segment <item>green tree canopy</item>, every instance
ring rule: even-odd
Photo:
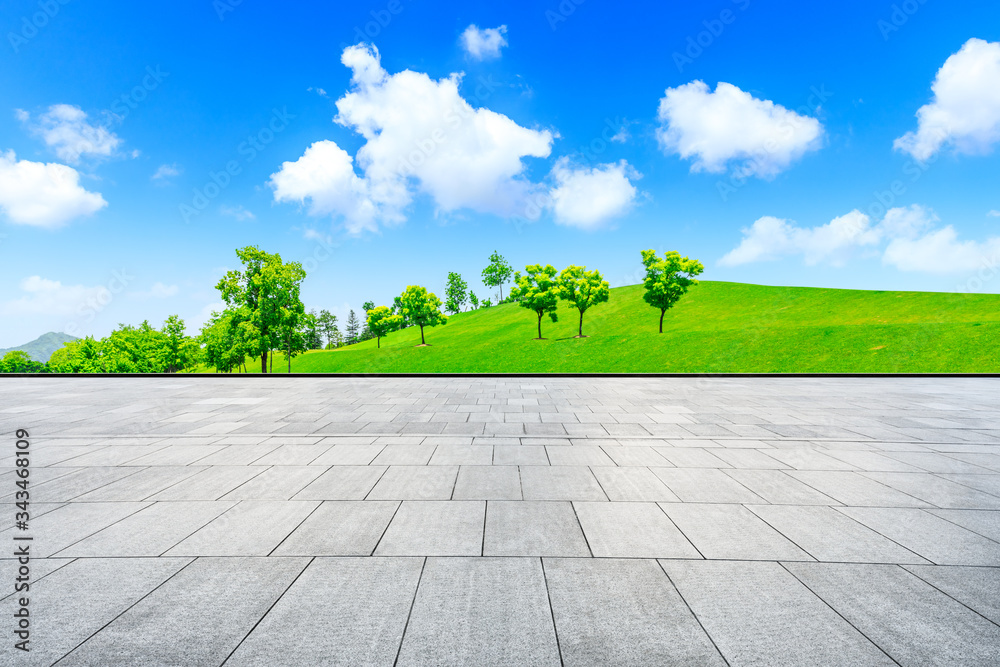
[[[503,297],[502,288],[503,284],[510,280],[513,270],[511,266],[504,258],[495,251],[490,256],[490,264],[483,270],[482,275],[483,282],[487,287],[500,287],[500,302],[503,302]]]
[[[454,314],[460,312],[468,299],[466,291],[468,286],[459,273],[449,272],[447,280],[445,308],[446,312]]]
[[[472,309],[478,309],[480,302],[478,296],[474,292],[470,291],[469,294],[469,301],[471,305]]]
[[[284,263],[279,255],[265,252],[254,246],[248,246],[235,252],[245,267],[243,271],[229,271],[217,285],[223,299],[239,316],[248,355],[261,358],[261,372],[268,373],[268,356],[273,349],[282,347],[280,333],[285,318],[297,319],[305,310],[300,298],[300,285],[306,274],[299,262]]]
[[[424,333],[424,327],[432,327],[447,324],[447,317],[440,312],[441,300],[434,294],[428,292],[423,286],[408,286],[404,292],[400,295],[401,313],[406,320],[420,327],[421,331],[421,345],[426,345]]]
[[[660,309],[659,333],[663,333],[663,321],[666,310],[674,306],[687,291],[690,286],[698,284],[694,277],[703,273],[704,267],[700,261],[683,257],[676,251],[666,252],[664,258],[658,258],[655,250],[643,250],[641,254],[646,273],[643,283],[645,290],[644,299],[649,305]]]
[[[367,320],[368,328],[377,340],[377,347],[380,347],[380,339],[389,333],[398,329],[402,323],[402,315],[393,313],[392,309],[386,306],[380,306],[369,309]]]
[[[535,264],[526,266],[526,275],[521,275],[520,272],[514,274],[515,287],[511,291],[510,296],[519,302],[520,306],[536,312],[538,322],[538,340],[542,340],[541,322],[543,316],[547,314],[553,322],[558,321],[557,313],[558,297],[558,285],[556,280],[557,270],[550,265],[543,266]]]
[[[610,285],[605,281],[597,270],[588,272],[585,267],[570,265],[561,271],[558,278],[558,293],[559,297],[573,304],[579,310],[579,322],[578,337],[583,337],[582,328],[584,313],[589,307],[609,301]]]
[[[6,353],[0,361],[0,373],[41,373],[46,371],[46,365],[35,361],[23,350],[13,350]]]
[[[349,313],[345,331],[346,335],[346,343],[350,345],[358,342],[359,330],[360,325],[357,317],[352,308]]]
[[[247,356],[238,314],[226,309],[223,313],[213,312],[211,318],[204,326],[199,336],[199,342],[203,345],[204,361],[218,371],[230,373],[244,365]]]
[[[319,313],[318,322],[323,335],[327,338],[327,345],[333,344],[334,332],[337,329],[337,317],[324,308]]]

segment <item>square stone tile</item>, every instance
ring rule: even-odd
[[[485,507],[485,501],[404,501],[398,510],[374,552],[375,556],[478,556],[482,554]]]
[[[489,501],[487,505],[483,553],[487,556],[546,556],[589,557],[591,553],[571,503],[556,501]]]
[[[573,505],[594,557],[626,558],[701,558],[700,554],[655,503],[628,502],[597,503],[591,502],[578,502]]]

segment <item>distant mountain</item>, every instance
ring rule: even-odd
[[[20,346],[4,349],[0,349],[0,357],[11,351],[17,350],[21,350],[25,352],[35,361],[43,363],[47,362],[51,356],[53,352],[63,347],[64,343],[78,340],[79,339],[64,333],[49,332],[30,342]]]

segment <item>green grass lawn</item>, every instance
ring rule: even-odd
[[[293,373],[426,373],[449,372],[500,373],[821,372],[1000,372],[1000,295],[872,291],[782,287],[704,281],[693,288],[665,318],[663,335],[657,333],[659,311],[643,303],[641,285],[612,289],[610,301],[586,312],[583,339],[576,338],[578,312],[560,301],[559,323],[543,320],[544,341],[532,340],[537,334],[535,313],[511,304],[451,316],[447,325],[424,330],[430,347],[414,347],[421,341],[418,327],[396,332],[381,340],[381,350],[373,340],[337,350],[309,352],[292,360]],[[274,360],[275,371],[287,369],[283,356]]]

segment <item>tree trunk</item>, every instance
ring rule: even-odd
[[[661,309],[661,316],[659,322],[659,333],[662,334],[663,332],[663,322],[665,311],[665,309]]]
[[[502,290],[502,284],[501,282],[499,286],[500,290],[500,299],[501,303],[503,301]]]
[[[421,344],[423,345],[427,344],[425,343],[424,334],[424,325],[420,324],[421,334]]]
[[[380,337],[377,337],[377,348],[380,349]]]
[[[538,320],[537,324],[538,328],[538,339],[540,340],[542,337],[541,327],[542,313],[538,311]]]
[[[583,337],[582,330],[582,324],[583,320],[584,312],[583,310],[580,310],[579,329],[578,337]]]
[[[267,374],[267,361],[268,355],[267,351],[263,351],[261,358],[261,370],[262,374]]]

